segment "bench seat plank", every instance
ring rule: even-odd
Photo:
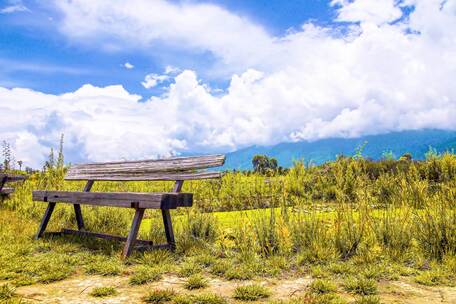
[[[77,204],[82,204],[117,207],[137,208],[150,209],[174,209],[181,206],[191,206],[193,201],[193,194],[189,193],[155,193],[109,192],[83,192],[61,191],[33,191],[32,195],[33,201],[54,202],[59,202]]]

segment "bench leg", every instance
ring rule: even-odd
[[[142,219],[143,218],[145,209],[139,208],[137,208],[134,216],[130,232],[129,233],[122,254],[122,258],[125,258],[129,256],[132,250],[138,234],[139,229]]]
[[[47,226],[51,216],[54,210],[56,203],[54,202],[49,202],[49,203],[39,227],[38,231],[35,237],[35,239],[39,239],[43,234],[46,229]]]
[[[84,222],[83,220],[81,208],[80,204],[73,204],[74,208],[76,220],[77,222],[78,230],[85,230]]]
[[[165,232],[168,245],[171,250],[174,251],[176,247],[175,242],[170,213],[170,209],[162,209],[162,214]]]

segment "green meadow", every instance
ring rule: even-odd
[[[60,303],[73,298],[83,303],[121,302],[127,298],[132,303],[238,303],[249,302],[294,303],[435,303],[456,301],[456,155],[429,153],[425,161],[414,161],[407,157],[396,160],[371,161],[360,156],[344,157],[320,166],[298,162],[289,170],[261,172],[226,172],[221,180],[192,181],[184,184],[183,192],[194,192],[195,198],[194,207],[172,210],[177,246],[175,253],[164,250],[136,252],[126,260],[120,260],[122,243],[71,236],[48,236],[39,240],[32,239],[46,205],[31,199],[32,189],[81,190],[85,183],[64,181],[66,166],[52,166],[43,171],[31,174],[24,183],[16,185],[16,192],[0,204],[0,301],[7,303]],[[133,211],[122,208],[94,207],[83,206],[83,213],[88,230],[125,235],[129,232]],[[169,182],[96,182],[92,191],[130,191],[134,192],[169,191],[173,184]],[[140,232],[140,238],[160,243],[165,241],[161,213],[147,210]],[[76,226],[72,207],[59,204],[52,218],[48,230],[53,231]]]

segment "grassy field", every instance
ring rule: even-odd
[[[66,303],[224,303],[253,301],[283,303],[456,303],[456,156],[452,154],[430,155],[426,161],[416,162],[407,159],[373,162],[361,158],[345,158],[320,166],[306,166],[300,162],[284,174],[267,176],[251,173],[229,172],[219,181],[202,181],[187,183],[183,191],[195,192],[195,207],[173,211],[173,222],[176,231],[177,251],[173,253],[166,251],[135,252],[126,262],[120,259],[121,243],[72,237],[47,237],[36,242],[33,237],[45,207],[44,203],[31,201],[31,190],[36,189],[81,190],[84,183],[63,181],[65,168],[54,168],[32,175],[23,185],[18,185],[16,193],[0,205],[0,302],[10,303],[43,302]],[[83,207],[87,229],[125,235],[128,231],[132,216],[131,210]],[[172,184],[167,182],[135,182],[127,183],[101,182],[94,185],[93,191],[168,191]],[[155,211],[148,211],[140,232],[142,238],[164,243],[161,215]],[[71,206],[58,206],[51,220],[49,231],[76,226]]]

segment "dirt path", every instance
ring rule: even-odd
[[[46,285],[40,284],[18,288],[16,293],[32,303],[69,303],[73,304],[92,303],[142,303],[142,298],[150,290],[157,288],[171,288],[180,294],[186,294],[202,292],[213,292],[230,299],[235,288],[240,285],[252,283],[252,281],[237,282],[221,280],[216,278],[209,279],[209,286],[201,291],[191,292],[184,289],[183,284],[185,279],[174,276],[165,276],[161,281],[139,286],[132,286],[128,284],[128,277],[79,276],[66,280]],[[420,304],[447,303],[456,304],[456,287],[427,287],[404,281],[379,283],[379,293],[383,303],[401,303]],[[272,300],[285,299],[303,294],[312,279],[307,277],[285,280],[272,280],[254,281],[270,288],[273,292]],[[118,293],[114,296],[105,298],[95,298],[89,295],[90,291],[96,287],[105,287],[107,286],[115,287]],[[347,294],[340,294],[350,302],[354,297]]]

